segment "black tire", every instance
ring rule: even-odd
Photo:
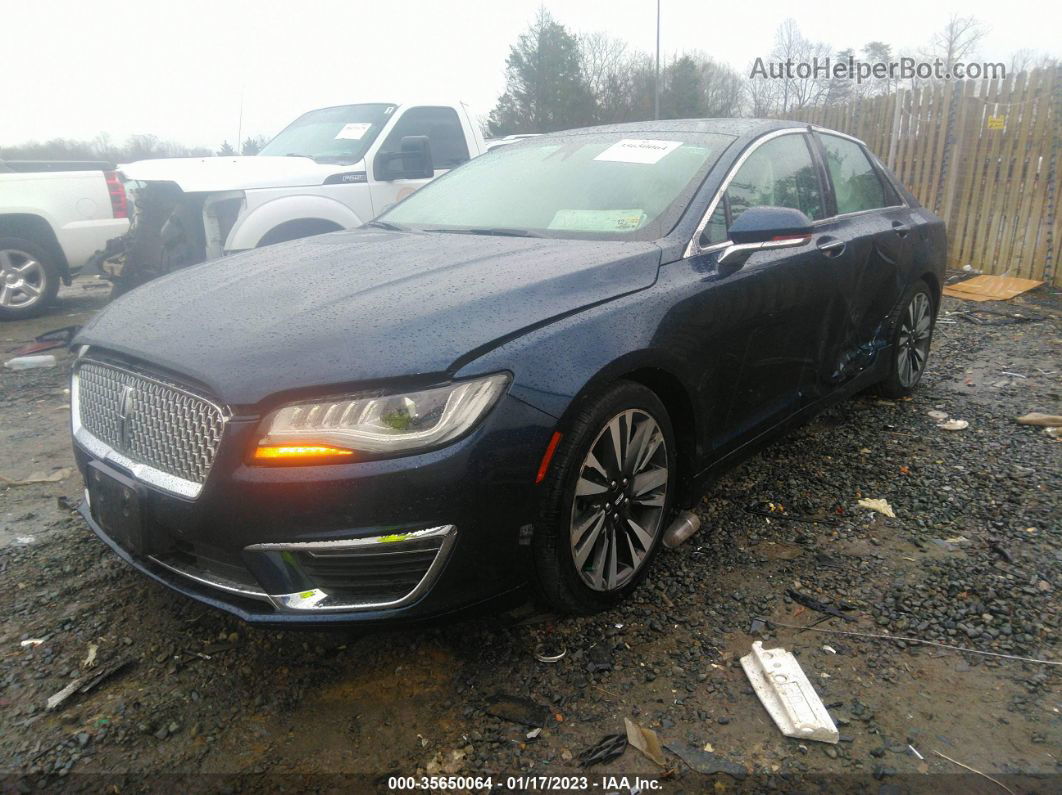
[[[644,578],[658,549],[669,520],[677,486],[677,450],[671,421],[663,404],[656,394],[642,385],[621,380],[590,399],[578,410],[557,449],[542,487],[539,512],[532,543],[536,580],[541,596],[554,608],[566,613],[587,614],[610,608],[626,597]],[[652,544],[638,546],[645,551],[641,560],[618,588],[602,590],[592,588],[585,580],[586,563],[581,574],[576,564],[571,538],[576,506],[576,487],[591,448],[601,439],[611,421],[630,410],[637,412],[629,422],[635,429],[640,418],[651,417],[662,435],[667,474],[659,522],[652,529]],[[628,518],[636,518],[633,512],[649,510],[634,503],[635,498],[619,496],[628,513],[613,519],[617,532],[629,533],[623,525]],[[659,471],[659,464],[658,451],[654,456],[654,471]],[[635,548],[633,541],[629,549],[632,561]],[[599,532],[606,535],[613,530],[602,528]],[[628,490],[634,490],[633,475]],[[599,499],[597,495],[579,500]]]
[[[15,237],[0,237],[0,320],[18,320],[38,316],[53,302],[59,289],[60,279],[59,270],[52,257],[42,246],[29,240]],[[37,294],[32,297],[25,292],[24,287],[31,287]],[[32,268],[32,274],[21,275],[19,269]]]
[[[926,282],[919,280],[910,286],[899,303],[890,320],[891,336],[889,373],[877,386],[878,393],[887,398],[895,399],[909,396],[914,392],[921,380],[930,354],[935,317],[935,306],[931,289]],[[922,343],[914,344],[908,328],[912,318],[911,313],[918,304],[924,305],[929,313],[928,324],[924,339],[924,356],[919,363],[915,351]],[[912,370],[905,370],[905,356],[912,365]]]

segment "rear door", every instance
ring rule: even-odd
[[[827,249],[832,294],[828,314],[828,331],[820,358],[819,391],[827,392],[855,377],[872,362],[876,353],[886,342],[886,318],[903,293],[912,251],[911,231],[914,224],[911,212],[888,181],[874,165],[861,144],[850,138],[818,131],[815,137],[827,177],[831,216],[818,225],[814,242]]]
[[[713,446],[723,455],[800,408],[804,402],[809,381],[814,379],[822,318],[829,301],[829,271],[823,255],[811,241],[800,248],[758,251],[736,272],[717,283],[712,290],[712,303],[733,320],[724,345],[741,352],[726,405],[716,406],[708,424],[718,432]],[[825,192],[807,133],[795,131],[766,140],[747,157],[731,180],[705,230],[710,244],[727,240],[729,226],[747,209],[761,205],[799,209],[815,221],[826,216]]]
[[[470,159],[467,138],[459,116],[454,108],[447,106],[415,106],[407,109],[397,120],[376,153],[395,153],[401,151],[401,138],[408,136],[427,136],[429,143],[434,171],[436,177]],[[375,173],[375,154],[369,158],[368,166],[371,173],[370,188],[374,216],[378,215],[428,182],[430,179],[412,179],[380,180]]]

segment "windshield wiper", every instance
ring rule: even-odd
[[[526,229],[494,227],[496,228],[440,228],[424,230],[432,232],[479,235],[521,237],[541,238],[545,235]]]
[[[378,220],[374,220],[365,224],[365,226],[379,228],[392,231],[398,231],[402,232],[407,231],[411,231],[409,227],[399,225],[388,222]]]

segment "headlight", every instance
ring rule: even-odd
[[[315,463],[350,460],[359,452],[380,456],[436,447],[463,435],[491,408],[503,391],[510,378],[506,373],[409,393],[331,399],[290,404],[275,411],[264,420],[262,436],[253,454],[257,463]]]

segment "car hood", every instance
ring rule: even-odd
[[[326,387],[352,387],[407,377],[441,377],[525,329],[600,302],[652,286],[657,276],[661,250],[653,243],[514,238],[442,233],[403,233],[372,229],[359,229],[284,243],[193,266],[150,283],[122,297],[94,318],[79,335],[75,343],[99,346],[197,380],[223,402],[248,407],[275,393]]]
[[[119,169],[128,179],[145,182],[163,181],[176,183],[184,192],[214,192],[260,188],[319,185],[332,174],[364,170],[364,164],[346,165],[324,164],[305,157],[251,156],[231,157],[179,158],[147,160],[121,165]]]

